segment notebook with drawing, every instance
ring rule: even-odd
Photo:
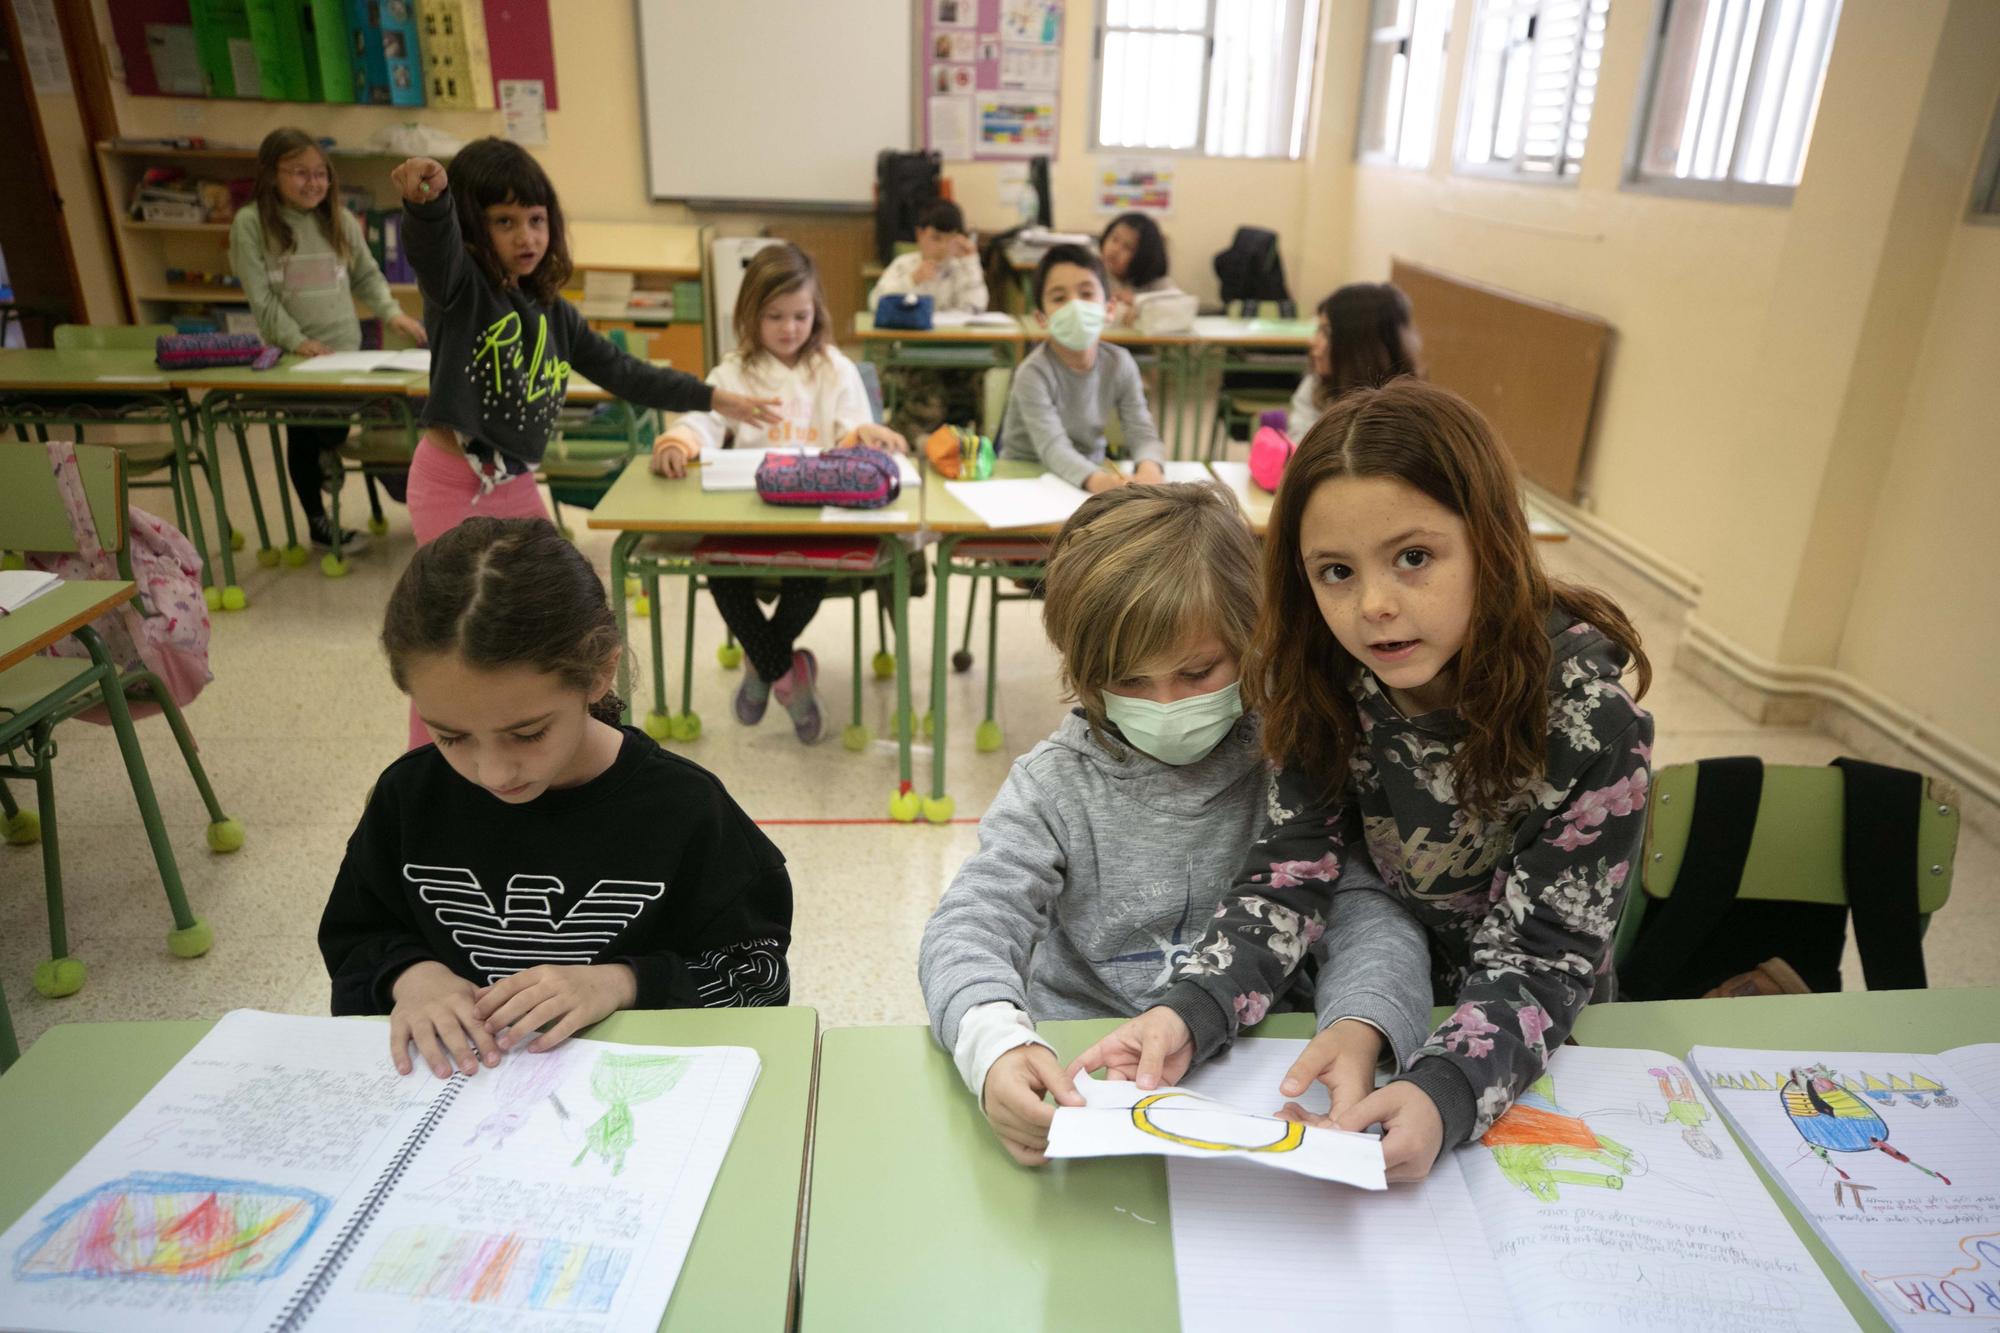
[[[1382,1330],[1478,1329],[1829,1330],[1853,1326],[1844,1305],[1726,1131],[1683,1063],[1659,1052],[1563,1046],[1547,1073],[1481,1140],[1443,1158],[1425,1181],[1371,1194],[1230,1161],[1168,1160],[1168,1181],[1182,1326],[1187,1331],[1326,1326],[1333,1310],[1341,1326]],[[1276,1087],[1305,1042],[1249,1038],[1184,1080],[1183,1086],[1249,1110],[1274,1111],[1282,1102]]]
[[[2000,1328],[2000,1044],[1983,1044],[1928,1055],[1696,1047],[1690,1057],[1706,1091],[1799,1211],[1895,1326],[1912,1330],[1954,1323]]]
[[[494,1326],[537,1333],[654,1329],[665,1310],[704,1206],[760,1070],[755,1051],[734,1047],[668,1048],[573,1040],[544,1055],[515,1054],[471,1077],[398,1076],[388,1062],[385,1028],[377,1024],[240,1011],[228,1014],[0,1240],[0,1328],[68,1333],[195,1333],[363,1328],[373,1333]]]

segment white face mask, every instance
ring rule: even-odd
[[[1080,352],[1089,348],[1099,339],[1106,321],[1106,306],[1101,301],[1072,300],[1061,307],[1047,320],[1051,336],[1065,348]]]
[[[1176,766],[1191,764],[1208,755],[1229,732],[1243,712],[1238,682],[1233,682],[1222,689],[1166,704],[1104,692],[1103,697],[1106,716],[1133,746],[1161,762]]]

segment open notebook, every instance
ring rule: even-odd
[[[1168,1175],[1182,1327],[1190,1333],[1274,1328],[1659,1330],[1825,1333],[1854,1326],[1842,1302],[1718,1120],[1684,1063],[1658,1052],[1564,1046],[1552,1057],[1549,1074],[1480,1142],[1444,1157],[1425,1181],[1370,1194],[1233,1161],[1168,1160]],[[1248,1038],[1184,1081],[1184,1086],[1247,1109],[1272,1112],[1282,1103],[1276,1087],[1305,1042]]]
[[[544,1055],[513,1054],[471,1077],[398,1076],[388,1062],[386,1032],[380,1024],[232,1011],[0,1240],[0,1326],[12,1330],[190,1333],[364,1328],[374,1333],[495,1326],[535,1333],[654,1329],[664,1312],[709,1193],[760,1070],[756,1052],[741,1048],[665,1048],[573,1040]]]
[[[2000,1329],[2000,1044],[1983,1044],[1932,1055],[1696,1047],[1690,1056],[1706,1091],[1803,1216],[1897,1327],[1915,1329],[1955,1323]]]

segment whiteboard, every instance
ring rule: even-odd
[[[909,150],[915,131],[912,49],[916,17],[910,0],[636,0],[642,107],[650,194],[656,200],[872,206],[876,154],[883,149]]]

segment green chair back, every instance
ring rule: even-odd
[[[79,549],[42,443],[0,442],[0,531],[7,533],[7,549],[28,552],[71,554]],[[124,473],[120,451],[110,446],[77,445],[78,468],[103,548],[122,552],[126,538]]]
[[[1843,860],[1845,785],[1843,772],[1831,766],[1765,765],[1758,812],[1737,898],[1846,906]],[[1640,889],[1650,899],[1670,897],[1687,849],[1695,815],[1697,766],[1689,763],[1665,767],[1652,775]],[[1925,920],[1944,906],[1950,894],[1960,816],[1956,793],[1938,778],[1928,778],[1918,823],[1918,911]],[[1618,931],[1614,955],[1621,965],[1636,934],[1643,908],[1636,894],[1629,897]]]
[[[996,440],[1002,424],[1011,387],[1012,369],[1004,365],[986,370],[983,374],[982,393],[981,434]]]
[[[54,349],[72,351],[153,350],[159,337],[173,335],[177,330],[170,324],[127,325],[97,325],[63,324],[53,330]]]

